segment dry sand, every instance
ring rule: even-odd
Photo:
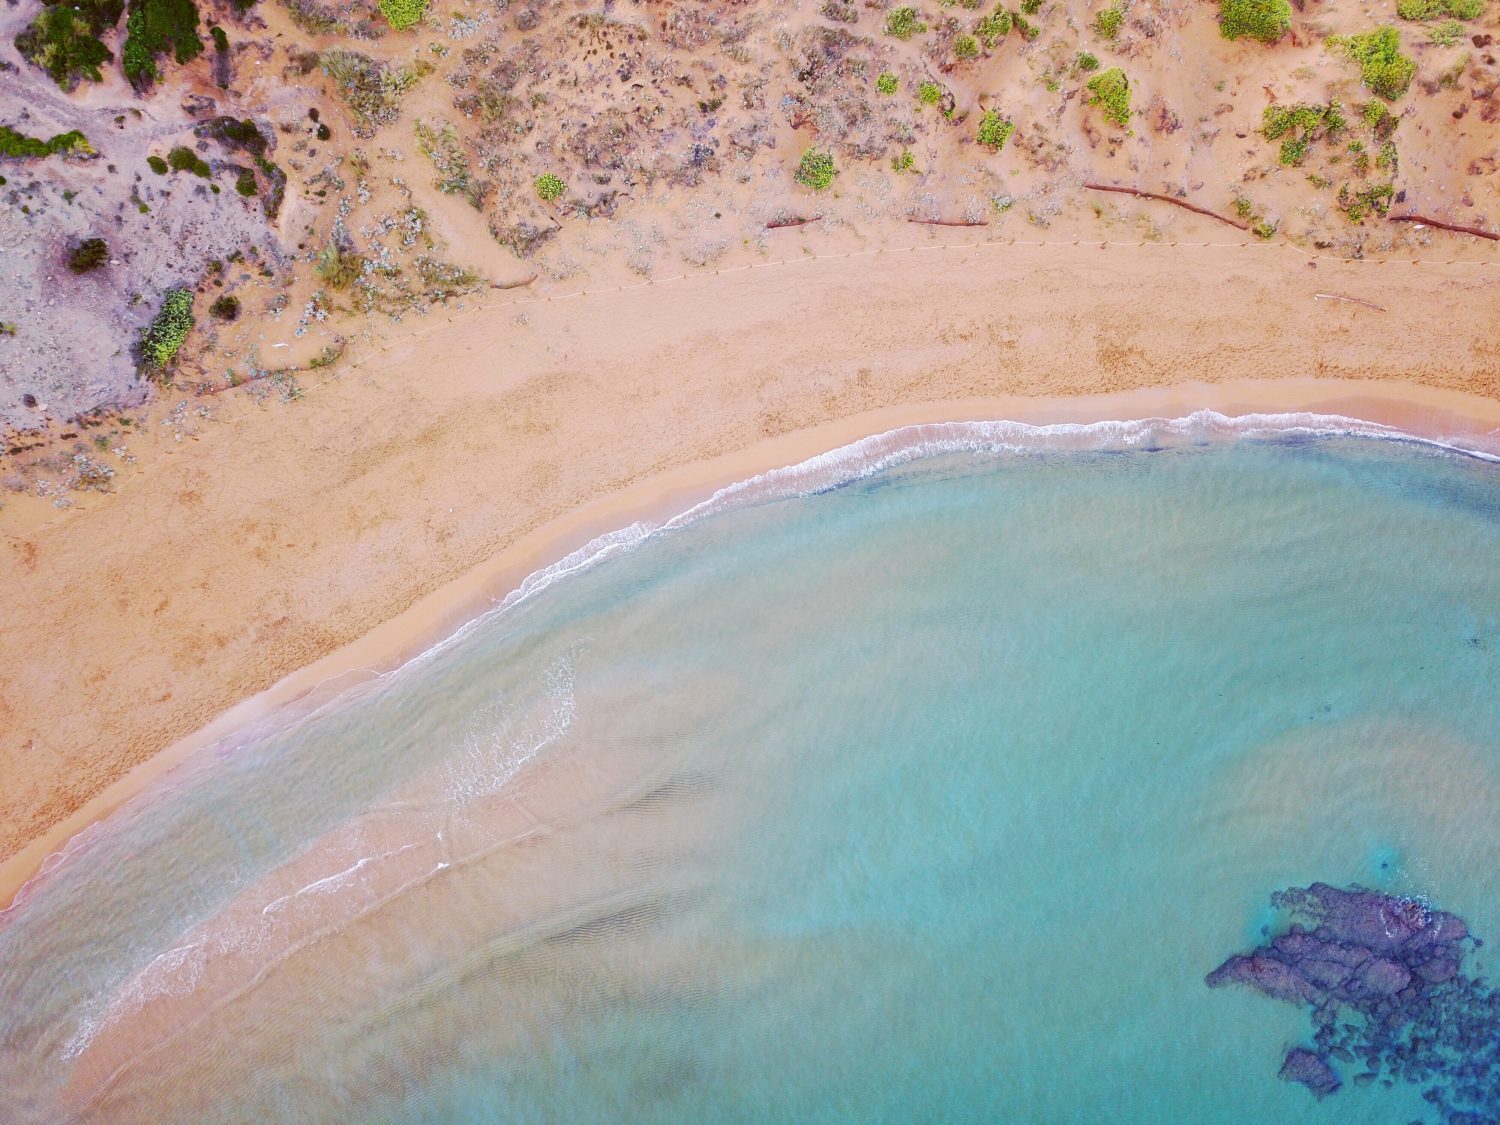
[[[643,513],[681,507],[713,486],[904,423],[993,416],[1035,421],[1183,414],[1194,409],[1323,409],[1489,445],[1500,443],[1500,263],[1316,261],[1283,244],[1238,247],[961,244],[964,232],[942,232],[917,250],[795,260],[782,265],[539,302],[504,293],[488,309],[438,316],[383,352],[369,352],[290,406],[235,394],[187,441],[160,427],[113,495],[91,495],[46,524],[22,510],[0,512],[8,564],[0,577],[0,642],[13,657],[0,670],[0,902],[68,837],[203,738],[182,740],[218,717],[218,730],[250,713],[225,711],[304,668],[254,707],[292,699],[339,670],[387,666],[434,638],[530,570]]]

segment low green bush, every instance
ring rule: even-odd
[[[1011,31],[1013,23],[1011,14],[1002,8],[980,19],[975,26],[975,34],[987,48],[992,48]]]
[[[70,251],[68,258],[68,267],[76,274],[83,274],[102,267],[108,262],[109,253],[105,239],[94,237],[82,241]]]
[[[229,41],[226,33],[222,27],[215,25],[210,28],[210,34],[215,46],[216,50],[222,53],[228,51],[229,47]]]
[[[1090,52],[1079,52],[1074,61],[1074,67],[1081,72],[1089,72],[1096,71],[1100,65],[1099,58]]]
[[[88,8],[58,3],[46,6],[15,39],[16,48],[23,58],[44,70],[61,89],[70,92],[81,78],[96,82],[103,81],[101,66],[113,60],[114,54],[97,35],[118,20],[120,9],[115,7],[112,20],[104,21],[105,12],[96,6]]]
[[[257,183],[254,173],[249,169],[241,169],[237,174],[235,187],[238,194],[244,197],[252,197],[256,195],[258,190]]]
[[[928,105],[937,105],[942,101],[944,94],[943,87],[931,81],[924,81],[918,84],[918,99],[921,104]]]
[[[1014,123],[1004,118],[996,110],[986,110],[981,118],[976,137],[978,143],[987,147],[996,152],[1003,148],[1014,130]]]
[[[1219,0],[1219,23],[1221,34],[1227,40],[1247,38],[1269,44],[1277,42],[1291,29],[1291,8],[1288,0]]]
[[[1460,20],[1473,20],[1482,15],[1485,7],[1485,0],[1397,0],[1396,11],[1401,19],[1411,21],[1424,21],[1447,17]]]
[[[169,152],[167,160],[169,167],[174,171],[188,171],[198,176],[206,178],[211,175],[211,170],[209,165],[199,157],[197,153],[185,146],[176,146]]]
[[[552,173],[545,173],[537,178],[534,185],[537,194],[544,202],[552,202],[562,197],[566,190],[566,184],[561,178]]]
[[[885,33],[902,40],[910,39],[914,35],[927,31],[926,25],[919,20],[917,10],[912,7],[899,7],[888,11],[884,25]]]
[[[93,151],[85,136],[76,130],[54,136],[45,140],[20,133],[8,125],[0,125],[0,157],[27,158],[42,158],[63,153],[88,153]]]
[[[1124,11],[1118,6],[1113,6],[1097,13],[1092,23],[1092,28],[1095,34],[1104,39],[1111,41],[1115,40],[1123,25]]]
[[[232,322],[237,319],[241,310],[241,303],[238,297],[233,295],[220,295],[210,306],[210,314],[217,319],[228,322]]]
[[[894,73],[886,72],[878,76],[875,84],[877,92],[883,95],[892,95],[896,93],[899,87],[898,77]]]
[[[899,155],[892,158],[892,168],[894,172],[901,173],[912,170],[915,164],[915,160],[914,156],[910,150],[903,149]]]
[[[179,65],[189,62],[203,52],[204,45],[198,34],[199,14],[193,0],[132,0],[126,22],[126,36],[122,49],[122,67],[127,78],[138,87],[148,85],[158,77],[156,59],[170,52]]]
[[[953,45],[954,57],[959,60],[971,60],[978,57],[980,52],[978,39],[974,36],[965,34],[955,38]]]
[[[159,175],[165,175],[169,170],[169,166],[166,160],[155,154],[147,156],[146,160],[148,165],[152,171]]]
[[[160,311],[143,334],[140,351],[143,364],[155,373],[161,373],[172,363],[195,323],[192,313],[193,292],[185,288],[176,288],[166,291]]]
[[[798,182],[816,191],[826,190],[831,185],[837,173],[833,157],[830,153],[813,147],[806,150],[803,154],[793,178]]]
[[[1400,51],[1400,34],[1394,26],[1385,26],[1362,34],[1346,37],[1331,37],[1326,41],[1330,47],[1340,51],[1360,65],[1362,83],[1373,92],[1388,101],[1395,101],[1405,94],[1416,72],[1416,63]]]
[[[428,7],[428,0],[379,0],[379,9],[393,29],[402,30],[410,27],[421,21],[425,15]]]
[[[1108,120],[1121,127],[1128,125],[1131,114],[1131,105],[1129,81],[1122,68],[1114,67],[1099,73],[1086,84],[1086,104],[1099,107]]]

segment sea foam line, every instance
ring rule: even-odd
[[[788,466],[772,469],[720,488],[679,514],[660,521],[639,521],[599,536],[555,562],[528,575],[513,591],[426,649],[398,665],[338,691],[317,706],[287,721],[285,707],[201,749],[215,756],[257,740],[265,732],[284,733],[353,702],[366,693],[440,655],[497,616],[538,595],[561,580],[635,548],[659,534],[674,531],[727,510],[825,492],[904,464],[955,453],[1014,454],[1068,451],[1093,452],[1289,436],[1364,438],[1425,447],[1492,463],[1500,463],[1498,454],[1347,416],[1309,412],[1263,413],[1229,416],[1211,409],[1182,416],[1072,423],[1032,424],[1006,420],[945,422],[904,426],[868,436]],[[0,914],[0,930],[45,879],[103,835],[104,826],[160,792],[157,788],[132,797],[102,821],[89,825],[47,857]]]

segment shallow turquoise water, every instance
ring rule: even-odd
[[[496,1120],[1407,1121],[1423,1118],[1418,1089],[1349,1086],[1324,1102],[1275,1076],[1285,1048],[1308,1037],[1304,1013],[1247,992],[1206,989],[1203,975],[1261,937],[1271,891],[1319,880],[1424,896],[1500,938],[1500,579],[1500,478],[1494,465],[1407,443],[1289,434],[1148,448],[951,452],[884,469],[817,494],[764,501],[690,522],[552,585],[336,708],[227,743],[78,846],[0,929],[0,1089],[11,1118]]]

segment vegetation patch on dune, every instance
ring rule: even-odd
[[[1121,68],[1115,67],[1098,73],[1086,85],[1086,103],[1100,108],[1106,118],[1120,127],[1128,125],[1131,114],[1131,103],[1129,79]]]
[[[1327,105],[1299,104],[1289,106],[1271,105],[1264,110],[1262,132],[1268,141],[1281,140],[1280,163],[1289,166],[1300,166],[1307,157],[1311,143],[1326,136],[1336,135],[1346,128],[1347,123],[1337,99]]]
[[[8,125],[0,125],[0,157],[25,158],[42,158],[58,154],[75,153],[85,154],[94,152],[83,133],[75,130],[43,139],[24,135]]]
[[[814,147],[806,150],[803,154],[798,167],[794,174],[794,179],[799,183],[816,191],[826,190],[832,183],[837,173],[833,156],[828,152]]]
[[[1269,44],[1277,42],[1291,29],[1291,8],[1288,0],[1220,0],[1219,21],[1221,35],[1228,40],[1247,38]]]
[[[1003,117],[996,110],[986,110],[983,115],[977,131],[977,143],[997,152],[1006,144],[1014,130],[1013,122]]]
[[[1401,19],[1411,21],[1422,21],[1446,18],[1461,20],[1473,20],[1482,15],[1485,7],[1485,0],[1397,0],[1396,11]]]
[[[18,52],[29,62],[45,71],[62,90],[70,92],[81,78],[97,82],[103,81],[101,67],[114,59],[113,53],[98,36],[116,24],[123,9],[120,0],[95,0],[76,4],[57,3],[46,5],[15,41]]]
[[[1416,72],[1416,64],[1411,58],[1401,53],[1399,32],[1392,26],[1385,26],[1362,34],[1346,37],[1330,37],[1326,42],[1330,48],[1341,52],[1361,66],[1361,82],[1374,93],[1389,101],[1397,100],[1406,93]]]
[[[410,27],[421,21],[427,12],[428,0],[379,0],[379,9],[393,29],[402,30]]]
[[[338,48],[323,52],[319,59],[322,70],[333,82],[339,94],[355,117],[357,135],[368,137],[380,126],[389,123],[397,116],[402,95],[433,69],[431,63],[421,60],[403,67],[390,66],[359,52]]]
[[[169,52],[179,65],[188,63],[202,53],[204,45],[198,33],[199,15],[193,0],[132,0],[126,23],[126,36],[122,49],[122,67],[127,78],[137,87],[147,85],[159,78],[156,60]]]
[[[165,294],[160,311],[144,332],[141,343],[141,360],[146,369],[159,377],[172,363],[195,323],[192,313],[192,291],[185,288],[173,288]]]

